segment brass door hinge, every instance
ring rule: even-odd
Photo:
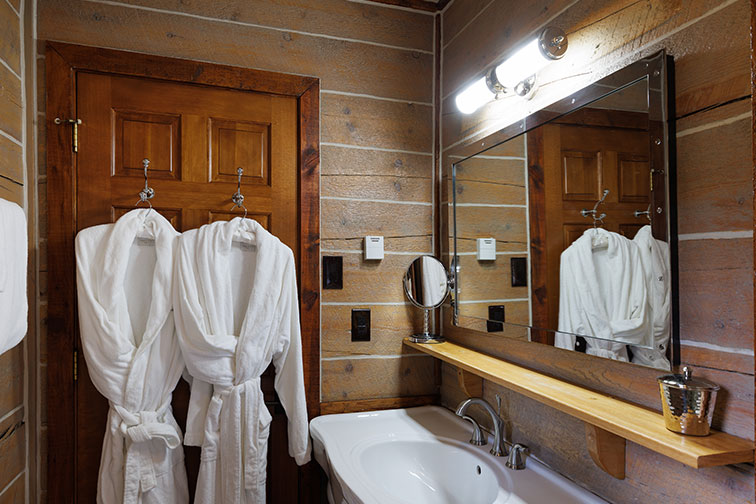
[[[72,149],[74,153],[78,153],[78,126],[82,124],[82,121],[79,119],[63,119],[56,117],[53,122],[57,125],[66,124],[70,124],[73,126],[72,133]]]
[[[74,349],[73,360],[73,377],[74,381],[78,381],[78,351]]]

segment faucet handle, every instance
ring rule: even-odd
[[[473,427],[472,437],[468,443],[478,446],[482,446],[487,444],[486,437],[482,433],[480,426],[477,421],[473,418],[464,414],[462,417],[463,419],[471,422]]]
[[[526,465],[524,454],[530,452],[527,446],[518,443],[514,443],[511,447],[508,458],[505,464],[508,468],[515,470],[520,470],[525,469]]]

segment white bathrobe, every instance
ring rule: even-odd
[[[14,203],[0,199],[0,355],[15,346],[23,339],[27,331],[28,300],[27,293],[27,257],[28,253],[27,224],[23,209]]]
[[[653,333],[653,348],[648,348],[635,346],[631,346],[633,355],[632,362],[657,368],[670,369],[670,363],[666,357],[666,351],[670,335],[670,318],[671,314],[670,293],[669,245],[665,242],[654,239],[650,225],[646,225],[639,230],[632,241],[638,245],[641,260],[644,270],[646,287],[648,292],[652,317]]]
[[[77,279],[80,334],[90,377],[96,388],[110,402],[98,482],[97,502],[105,504],[143,504],[188,503],[188,492],[180,430],[172,414],[171,397],[184,366],[175,332],[172,299],[174,254],[178,234],[167,220],[154,210],[138,209],[125,214],[114,224],[100,225],[82,230],[76,238]]]
[[[649,308],[644,274],[637,245],[620,235],[600,228],[587,230],[561,254],[560,272],[559,331],[555,338],[555,346],[574,350],[575,334],[596,337],[586,339],[586,353],[619,360],[629,360],[625,344],[651,345],[651,314]]]
[[[300,466],[310,460],[310,449],[303,371],[294,257],[290,249],[252,219],[236,218],[228,222],[217,222],[184,233],[180,238],[176,266],[175,306],[178,333],[187,367],[193,378],[185,441],[187,445],[203,446],[195,500],[199,504],[264,504],[265,500],[267,446],[271,419],[260,386],[260,376],[272,361],[276,368],[275,388],[288,417],[289,453]]]

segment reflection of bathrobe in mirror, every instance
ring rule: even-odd
[[[126,213],[116,223],[90,227],[80,232],[76,239],[77,279],[80,334],[89,374],[97,390],[110,401],[98,483],[97,502],[108,504],[135,503],[185,503],[189,501],[180,430],[171,411],[171,397],[184,366],[175,332],[172,305],[172,288],[175,244],[178,234],[167,220],[155,211],[140,209]]]
[[[422,302],[424,306],[430,307],[438,304],[445,296],[448,282],[445,270],[435,257],[423,256],[422,266],[423,298]]]
[[[670,370],[670,363],[666,357],[666,350],[670,335],[670,290],[669,249],[668,243],[653,238],[651,226],[647,225],[639,230],[633,240],[638,246],[642,263],[644,268],[646,285],[649,297],[653,328],[653,348],[631,347],[633,355],[632,362],[663,369]]]
[[[619,360],[629,360],[625,344],[649,344],[651,340],[651,319],[644,276],[637,245],[618,234],[598,228],[587,230],[561,254],[560,273],[559,331],[581,335],[592,335],[607,341],[586,337],[586,353]],[[574,350],[575,335],[556,333],[555,346]]]
[[[27,261],[28,247],[26,218],[23,209],[16,204],[0,198],[0,354],[16,346],[23,338],[27,331],[28,300],[27,293]]]
[[[218,503],[257,504],[265,502],[266,459],[271,416],[265,404],[260,385],[260,376],[272,361],[276,369],[275,388],[288,417],[289,453],[300,466],[311,459],[304,386],[294,257],[290,249],[253,220],[236,218],[228,222],[217,222],[184,233],[180,238],[176,266],[175,306],[178,333],[188,371],[193,377],[185,440],[187,445],[203,446],[195,502],[210,504]]]

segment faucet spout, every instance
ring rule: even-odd
[[[470,398],[460,403],[456,411],[457,416],[464,417],[469,407],[474,404],[479,405],[484,408],[491,418],[494,428],[494,441],[490,453],[496,456],[507,456],[506,444],[504,438],[504,434],[503,423],[491,405],[482,398]]]

